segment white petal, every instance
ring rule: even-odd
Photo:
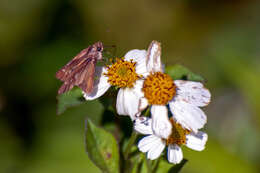
[[[138,132],[142,134],[144,134],[148,135],[149,134],[153,134],[151,123],[152,123],[152,119],[151,119],[147,117],[142,116],[137,118],[136,117],[134,124],[134,129]]]
[[[208,135],[205,133],[199,131],[197,134],[192,133],[188,135],[186,135],[186,146],[194,150],[201,151],[205,148],[205,145],[208,138]]]
[[[163,151],[165,147],[165,142],[161,140],[160,141],[158,140],[156,144],[157,145],[155,145],[149,150],[147,154],[147,158],[151,160],[157,159],[161,154]]]
[[[124,55],[125,60],[130,61],[131,59],[136,62],[139,61],[143,61],[141,60],[146,58],[146,50],[133,49],[133,50],[128,51],[125,55],[125,57]]]
[[[143,87],[144,80],[140,80],[142,79],[138,80],[135,82],[135,83],[133,88],[131,89],[135,91],[133,92],[135,92],[137,96],[142,96],[143,98],[144,94],[142,91],[142,87]]]
[[[161,48],[160,43],[156,41],[152,41],[149,46],[147,54],[147,58],[146,62],[147,66],[147,70],[150,72],[162,72],[163,70],[163,69],[161,61]]]
[[[192,104],[196,106],[202,107],[208,105],[210,101],[211,95],[208,89],[204,88],[202,83],[198,82],[188,81],[178,80],[174,81],[174,82],[178,89],[177,90],[176,100],[181,100],[188,103]]]
[[[143,84],[144,80],[137,80],[134,87],[134,90],[139,99],[138,104],[138,114],[137,112],[136,116],[140,116],[141,112],[149,105],[148,102],[148,100],[144,97],[144,93],[142,92]]]
[[[125,56],[125,60],[130,61],[132,59],[135,63],[136,61],[136,73],[140,75],[143,75],[145,77],[150,74],[149,73],[147,70],[146,65],[146,58],[147,54],[146,50],[142,50],[134,49],[135,50],[130,50]]]
[[[160,138],[156,136],[152,135],[145,137],[139,141],[138,146],[139,150],[143,152],[147,152],[147,158],[153,160],[159,157],[165,147],[165,142]]]
[[[160,138],[154,135],[150,135],[148,136],[147,136],[141,139],[138,143],[138,147],[140,151],[144,152],[148,152],[156,143],[156,141],[161,140]]]
[[[138,80],[133,88],[121,88],[118,93],[117,98],[116,109],[117,107],[117,113],[120,115],[129,115],[133,121],[138,115],[139,117],[139,101],[143,95],[142,91],[141,90],[142,85],[138,84],[143,82],[141,81],[143,80]]]
[[[175,145],[170,144],[168,147],[168,161],[171,163],[177,164],[180,163],[183,158],[183,154],[181,149],[178,145],[174,144]]]
[[[139,108],[138,108],[140,112],[144,110],[149,104],[148,105],[148,101],[145,97],[141,97],[143,98],[140,98],[139,103]]]
[[[181,101],[176,101],[174,100],[169,102],[170,109],[176,121],[182,125],[183,127],[193,131],[196,133],[197,133],[198,129],[202,128],[206,123],[207,119],[207,118],[203,111],[199,108],[191,104]]]
[[[170,134],[171,134],[172,126],[169,120],[168,115],[168,111],[166,106],[156,105],[152,105],[151,109],[152,119],[152,128],[154,132],[154,134],[162,138],[167,139]]]
[[[111,85],[109,84],[107,80],[109,80],[107,79],[109,78],[102,74],[105,73],[107,71],[105,67],[96,67],[95,72],[95,78],[93,90],[90,94],[88,94],[84,92],[83,93],[84,96],[86,100],[93,100],[101,96],[108,90]]]

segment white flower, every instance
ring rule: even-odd
[[[183,158],[183,154],[181,149],[181,145],[185,145],[189,148],[198,151],[202,151],[205,147],[206,142],[208,137],[206,133],[199,131],[196,133],[185,129],[180,125],[178,123],[174,122],[173,118],[170,119],[170,123],[172,127],[172,130],[168,138],[163,138],[157,135],[153,132],[152,125],[152,119],[146,117],[140,116],[135,120],[134,125],[134,129],[141,134],[148,135],[140,140],[138,144],[138,147],[140,151],[147,153],[147,158],[151,160],[157,159],[161,154],[166,146],[168,146],[168,151],[167,153],[168,161],[175,164],[180,163]]]
[[[117,59],[117,61],[111,65],[107,67],[96,67],[95,78],[94,86],[92,93],[88,94],[87,93],[83,93],[86,100],[92,100],[98,98],[104,94],[112,85],[120,88],[117,97],[117,104],[116,102],[117,113],[120,115],[129,115],[133,121],[138,113],[139,101],[142,96],[143,98],[143,94],[141,90],[143,85],[143,81],[142,77],[147,76],[146,63],[146,50],[139,50],[135,49],[130,51],[125,55],[123,59]]]
[[[151,105],[152,124],[152,128],[154,132],[158,137],[167,138],[170,134],[172,130],[172,127],[169,121],[168,116],[167,104],[169,104],[170,110],[174,119],[186,129],[191,130],[195,133],[205,125],[207,118],[203,111],[199,107],[205,106],[209,104],[211,95],[209,91],[205,88],[204,88],[202,83],[198,82],[178,80],[174,80],[168,75],[163,72],[163,66],[161,62],[161,50],[160,43],[153,41],[150,45],[148,49],[147,58],[147,71],[151,73],[146,77],[143,86],[142,90],[144,93],[144,97],[140,99],[139,104],[139,109],[141,110],[145,109],[149,105]]]

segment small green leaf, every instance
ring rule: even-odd
[[[157,167],[156,168],[155,172],[158,173],[166,173],[173,167],[171,166],[175,166],[167,161],[168,160],[161,159]]]
[[[141,154],[139,150],[138,153],[139,151],[139,154],[132,158],[131,159],[133,162],[132,161],[133,165],[133,170],[132,168],[131,173],[149,173],[148,170],[146,162],[146,154],[142,153]]]
[[[63,113],[67,108],[74,106],[79,105],[83,103],[84,103],[85,99],[83,97],[82,90],[80,88],[76,88],[76,87],[71,90],[63,94],[57,96],[58,103],[57,106],[57,114],[59,115]]]
[[[166,67],[168,68],[166,68],[166,73],[170,75],[174,80],[181,79],[195,81],[204,82],[205,80],[204,78],[199,75],[192,72],[190,70],[183,66],[178,64],[175,65]]]
[[[189,160],[184,159],[181,161],[182,162],[172,167],[168,172],[169,173],[177,173],[181,171],[181,170],[188,161]]]
[[[112,134],[109,133],[102,129],[97,127],[89,120],[87,120],[86,131],[86,139],[85,137],[86,147],[87,153],[89,157],[94,163],[97,167],[98,167],[105,173],[118,173],[119,171],[119,157],[118,146],[116,141]]]
[[[161,160],[158,165],[155,171],[157,173],[176,173],[180,172],[183,167],[187,162],[187,160],[185,159],[182,160],[181,163],[175,165],[171,163],[170,163],[166,160],[161,159]]]

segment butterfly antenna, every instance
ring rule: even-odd
[[[116,45],[104,45],[104,48],[113,48],[114,50],[113,54],[112,54],[108,51],[105,50],[105,53],[106,51],[108,55],[109,54],[113,56],[115,56],[116,52],[116,47],[117,49]]]
[[[111,59],[112,59],[113,62],[114,59],[116,54],[116,50],[117,46],[115,45],[104,45],[104,53],[108,55],[110,57],[112,57],[105,60],[107,60],[106,64],[107,63],[111,63]],[[112,48],[115,50],[111,51],[107,50],[107,48]]]

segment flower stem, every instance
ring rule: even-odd
[[[132,146],[134,143],[138,135],[135,131],[133,131],[130,138],[128,143],[124,152],[124,156],[125,160],[127,160],[132,147]]]
[[[151,167],[152,165],[152,173],[155,173],[158,167],[159,163],[161,159],[161,157],[159,157],[159,158],[154,161],[153,160]]]
[[[150,107],[148,107],[144,114],[144,116],[148,116],[150,111]]]
[[[151,166],[151,162],[148,158],[147,160],[147,157],[145,157],[145,161],[147,168],[147,172],[150,173],[152,172]]]

